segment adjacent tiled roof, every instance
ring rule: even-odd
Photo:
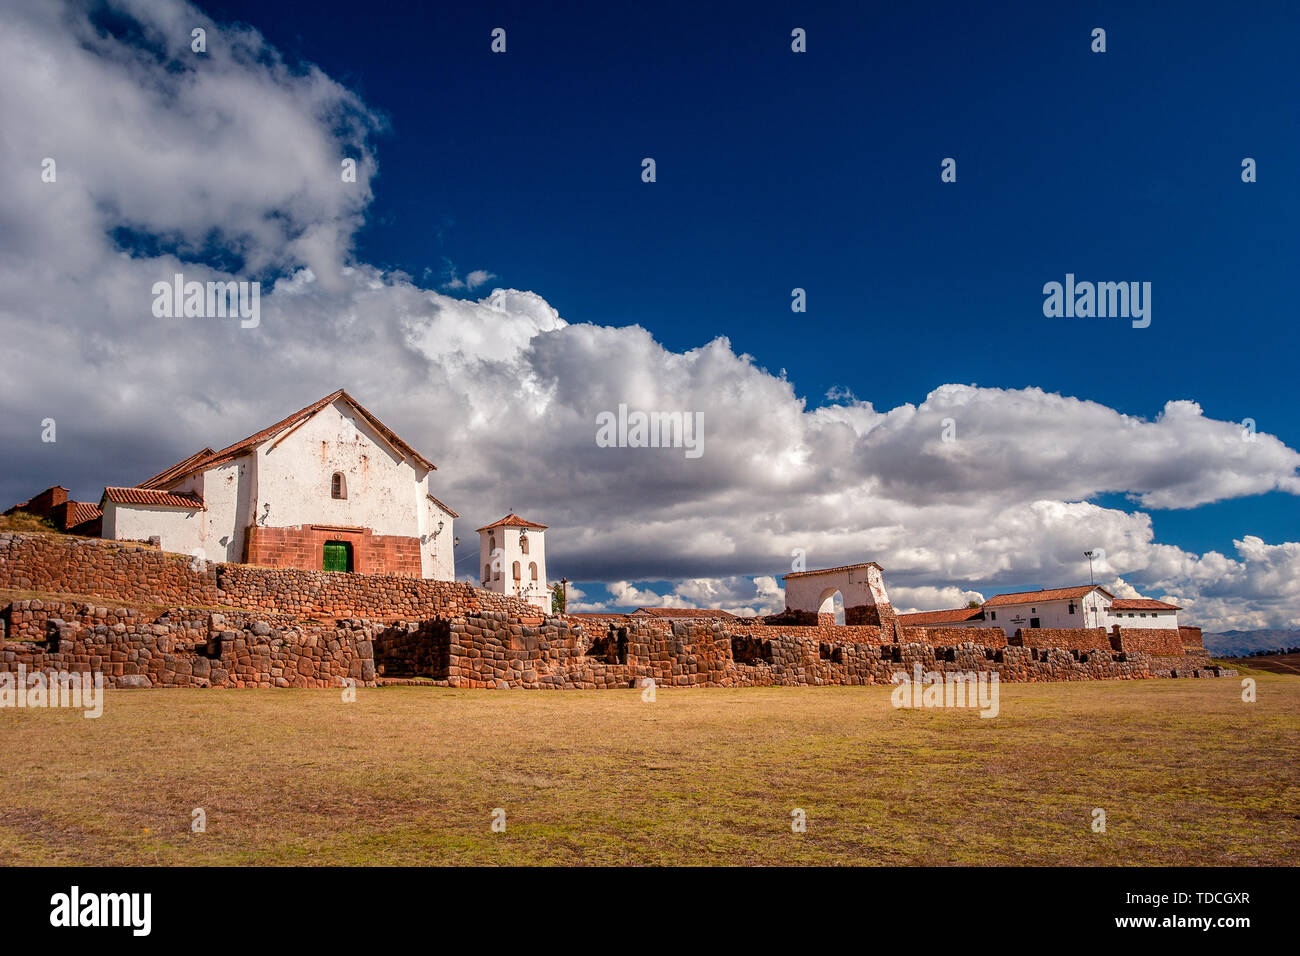
[[[157,488],[188,472],[192,466],[202,460],[214,455],[214,449],[207,447],[200,451],[178,462],[162,472],[143,482],[139,483],[137,487],[144,488]]]
[[[431,494],[427,494],[427,497],[431,500],[443,511],[453,518],[459,518],[460,515]]]
[[[784,579],[806,576],[820,575],[848,570],[864,568],[875,568],[881,571],[885,570],[880,565],[874,562],[863,563],[809,571],[795,572],[784,575]]]
[[[673,608],[648,608],[642,607],[635,610],[632,615],[645,615],[660,618],[672,618],[689,619],[698,618],[721,619],[732,619],[736,616],[719,609]]]
[[[1041,590],[997,595],[984,602],[983,607],[993,607],[1080,598],[1094,590],[1099,590],[1108,597],[1113,597],[1109,592],[1099,586],[1089,585],[1085,586]]]
[[[102,517],[103,511],[92,502],[69,502],[67,526],[72,527],[87,521]]]
[[[503,518],[493,523],[478,529],[478,533],[500,527],[518,527],[545,530],[547,526],[528,521],[524,519],[512,512]]]
[[[216,452],[200,453],[185,460],[143,483],[141,487],[174,482],[188,475],[245,455],[263,443],[306,420],[339,398],[343,398],[377,431],[388,441],[427,469],[436,471],[436,466],[399,437],[354,399],[343,389],[339,389],[270,426],[244,439]]]
[[[915,626],[962,623],[968,621],[983,620],[984,616],[982,609],[978,607],[972,608],[967,607],[954,609],[898,614],[897,619],[901,624]]]
[[[1181,607],[1153,599],[1115,599],[1111,605],[1111,610],[1181,610]]]
[[[163,491],[133,487],[105,487],[103,498],[118,504],[128,504],[195,509],[203,509],[203,502],[199,496],[190,494],[175,494]]]

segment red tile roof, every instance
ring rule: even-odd
[[[673,608],[649,608],[643,607],[635,610],[630,616],[643,615],[659,618],[690,619],[700,618],[717,619],[732,619],[736,616],[719,609]]]
[[[460,515],[431,494],[427,494],[427,497],[431,500],[442,510],[453,518],[459,518]]]
[[[1181,607],[1153,599],[1115,599],[1111,605],[1111,610],[1181,610]]]
[[[806,576],[819,575],[848,570],[864,568],[875,568],[883,572],[884,569],[878,564],[874,562],[868,562],[856,564],[808,571],[794,572],[784,575],[784,579]]]
[[[1089,585],[1085,586],[1041,590],[997,595],[983,603],[983,607],[993,607],[1080,598],[1094,590],[1099,590],[1108,597],[1113,597],[1109,592],[1099,586]]]
[[[493,523],[478,529],[478,533],[500,527],[512,527],[531,528],[541,530],[545,530],[547,526],[528,521],[524,519],[512,512],[503,518]]]
[[[343,389],[339,389],[270,426],[215,453],[208,449],[180,462],[143,483],[140,487],[152,487],[162,484],[171,484],[188,475],[245,455],[258,446],[308,419],[336,400],[342,398],[350,405],[377,431],[388,441],[428,470],[436,470],[436,466],[399,437],[354,399]]]
[[[214,454],[213,448],[207,447],[200,451],[178,462],[162,472],[138,484],[137,487],[144,488],[157,488],[184,474],[196,463]]]
[[[163,491],[133,487],[106,487],[102,498],[118,504],[126,504],[193,509],[203,509],[203,503],[199,496],[190,494],[175,494]]]
[[[68,507],[67,527],[72,527],[87,521],[102,517],[102,510],[91,502],[68,502]]]
[[[964,623],[970,621],[983,620],[984,616],[982,609],[978,607],[972,608],[963,608],[910,613],[897,615],[897,620],[904,625],[915,626],[935,625]]]

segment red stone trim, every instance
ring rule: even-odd
[[[306,525],[293,528],[273,528],[253,526],[248,529],[246,548],[246,563],[263,566],[295,568],[303,570],[323,570],[323,546],[328,541],[346,540],[352,546],[353,572],[363,574],[391,574],[419,578],[422,573],[420,543],[417,537],[377,535],[371,529],[318,525]]]

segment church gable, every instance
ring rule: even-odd
[[[403,470],[413,480],[421,480],[429,473],[429,468],[398,446],[371,424],[369,420],[342,398],[319,410],[309,418],[271,441],[266,442],[258,449],[260,464],[273,462],[277,459],[309,460],[323,471],[336,466],[350,469],[357,478],[363,479],[370,468],[391,468]]]
[[[425,500],[428,469],[388,437],[351,403],[340,397],[271,439],[263,442],[257,450],[256,483],[260,507],[269,506],[264,524],[283,527],[310,524],[328,524],[375,529],[376,533],[418,535],[419,513]]]

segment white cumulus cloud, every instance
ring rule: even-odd
[[[1105,550],[1105,580],[1184,604],[1190,617],[1210,626],[1295,625],[1300,608],[1296,544],[1243,536],[1232,555],[1195,554],[1155,540],[1147,509],[1183,508],[1271,490],[1300,495],[1300,455],[1274,437],[1208,418],[1192,398],[1176,396],[1151,420],[1048,390],[941,385],[911,403],[879,410],[844,385],[811,408],[794,383],[706,332],[696,348],[672,352],[643,327],[608,327],[598,314],[567,322],[540,292],[500,288],[463,300],[359,260],[353,248],[379,167],[370,139],[386,125],[382,113],[315,67],[287,63],[253,28],[219,24],[181,2],[83,4],[9,2],[0,41],[1,163],[14,174],[0,193],[0,332],[7,374],[0,376],[0,438],[6,453],[0,492],[12,502],[57,481],[92,499],[105,484],[134,484],[205,445],[225,445],[342,386],[438,464],[432,491],[462,513],[462,571],[478,559],[471,529],[515,509],[550,526],[548,564],[555,577],[606,582],[612,601],[588,601],[571,587],[572,606],[711,606],[748,614],[778,610],[793,549],[805,550],[809,568],[877,559],[900,608],[958,606],[1005,583],[1086,581],[1085,549]],[[259,327],[218,319],[157,319],[151,314],[152,284],[179,271],[190,277],[263,281]],[[703,455],[695,460],[672,448],[601,448],[595,442],[597,416],[620,406],[703,414]],[[474,269],[455,288],[475,294],[497,277]],[[39,442],[41,420],[58,420],[57,445]],[[207,54],[190,52],[190,30],[208,30]],[[1130,508],[1102,507],[1089,499],[1127,495]],[[57,161],[57,181],[40,179],[46,157]],[[356,160],[356,183],[339,176],[344,159]]]

